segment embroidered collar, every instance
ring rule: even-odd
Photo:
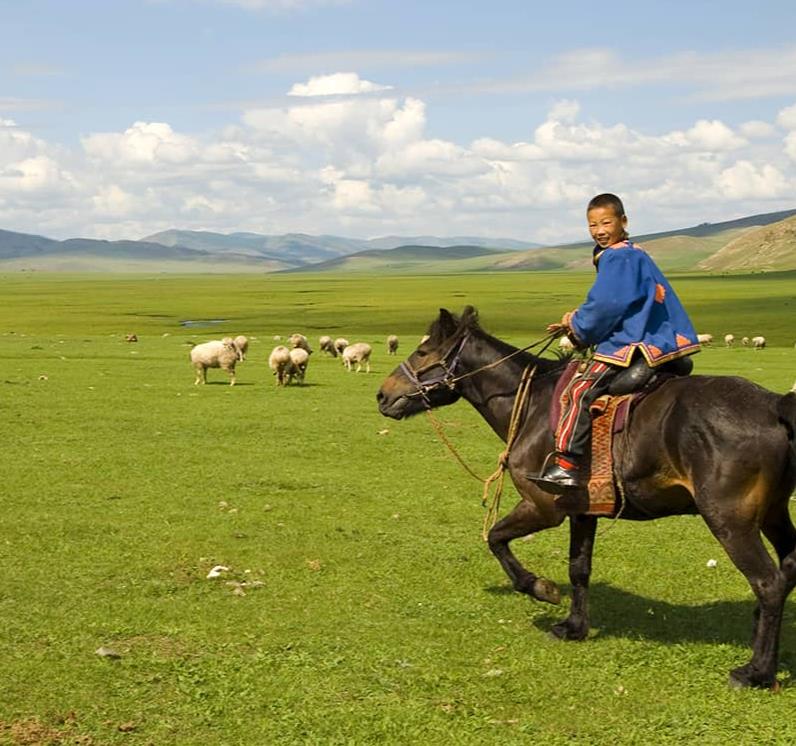
[[[634,244],[628,239],[624,239],[605,248],[595,245],[593,252],[593,263],[596,268],[599,260],[605,251],[613,249],[629,248],[633,248]]]

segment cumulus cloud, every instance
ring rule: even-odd
[[[796,104],[795,104],[780,111],[777,116],[776,121],[778,125],[788,130],[796,130]]]
[[[730,199],[769,199],[787,195],[789,188],[788,181],[778,169],[770,164],[754,164],[748,161],[743,160],[722,171],[716,181],[724,196]]]
[[[390,90],[393,86],[383,85],[360,79],[357,73],[351,72],[339,72],[334,74],[311,77],[307,83],[295,83],[288,92],[288,96],[301,96],[305,97],[339,95],[352,95]]]
[[[589,197],[600,191],[618,191],[630,207],[633,232],[644,232],[792,207],[796,184],[796,127],[791,127],[794,107],[782,110],[774,121],[757,120],[734,127],[717,118],[704,118],[663,133],[644,132],[621,121],[598,122],[573,98],[554,102],[523,139],[504,140],[487,131],[470,142],[456,142],[429,131],[426,101],[389,90],[361,90],[367,82],[354,72],[349,78],[319,83],[326,75],[302,83],[312,95],[295,96],[288,106],[247,108],[238,120],[213,132],[182,132],[166,122],[136,121],[122,131],[90,133],[75,151],[45,142],[8,119],[0,120],[0,222],[11,229],[64,236],[136,237],[169,227],[274,233],[294,231],[373,235],[412,233],[510,235],[536,241],[565,241],[583,238],[582,210]]]
[[[156,164],[157,163],[177,163],[187,161],[196,155],[196,145],[192,138],[175,133],[167,123],[156,123],[136,122],[123,133],[99,133],[83,138],[82,143],[87,154],[91,157],[106,161]]]

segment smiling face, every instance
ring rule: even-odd
[[[626,237],[627,217],[624,215],[619,217],[612,206],[594,207],[587,212],[588,227],[592,238],[602,249],[622,241]]]

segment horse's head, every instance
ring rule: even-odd
[[[457,370],[462,349],[477,318],[477,313],[473,307],[467,306],[460,319],[445,309],[441,309],[438,318],[432,323],[427,335],[414,352],[387,377],[376,395],[380,411],[383,415],[397,419],[402,419],[430,409],[451,404],[457,401],[461,395],[457,389],[454,378],[463,371]]]

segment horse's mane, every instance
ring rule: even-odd
[[[438,318],[433,321],[428,329],[429,344],[436,346],[441,345],[455,333],[460,334],[471,334],[489,341],[501,355],[507,355],[519,349],[501,339],[490,334],[481,327],[478,310],[471,305],[467,305],[460,316],[442,309]],[[556,349],[556,359],[538,357],[528,352],[522,352],[516,355],[516,361],[523,366],[536,362],[544,372],[558,368],[563,369],[572,356],[572,352],[562,353]]]

